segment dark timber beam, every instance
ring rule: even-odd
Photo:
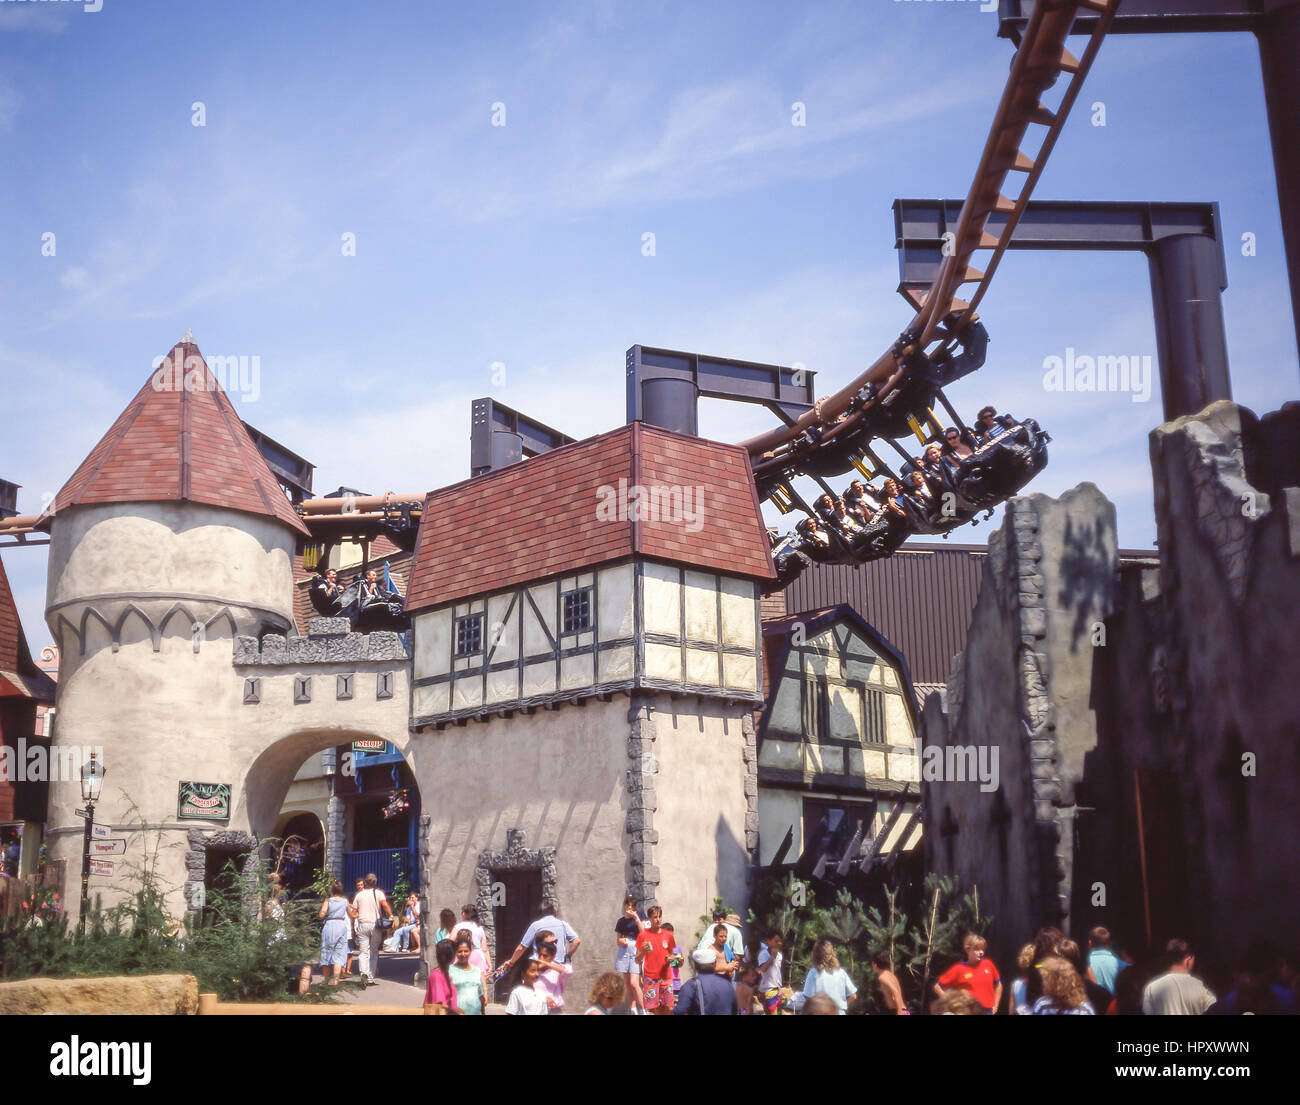
[[[1148,259],[1165,421],[1198,411],[1214,400],[1232,398],[1221,296],[1227,281],[1217,204],[1065,201],[1030,201],[1010,240],[1008,250],[1091,250],[1143,252]],[[896,247],[899,251],[901,293],[929,287],[942,259],[946,235],[955,231],[962,201],[901,199],[894,202]],[[995,212],[988,219],[989,234],[999,235],[1008,215]]]

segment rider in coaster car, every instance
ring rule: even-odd
[[[925,474],[921,471],[913,470],[908,477],[910,486],[908,490],[908,495],[919,509],[924,517],[929,520],[938,508],[938,499],[928,483]]]
[[[847,508],[851,514],[855,515],[859,521],[865,524],[871,519],[872,515],[879,511],[881,504],[881,496],[876,490],[864,484],[862,480],[858,479],[853,481],[848,489],[844,492],[843,499]]]
[[[834,499],[828,492],[818,497],[814,504],[814,508],[823,525],[829,525],[834,515]]]
[[[967,439],[956,427],[950,427],[944,432],[945,443],[944,448],[949,457],[958,462],[966,459],[973,455],[974,451]]]
[[[323,616],[334,616],[342,610],[344,589],[337,581],[337,571],[328,567],[324,572],[314,576],[309,586],[309,596],[314,608]]]
[[[796,531],[802,539],[799,549],[814,557],[823,556],[831,551],[829,537],[816,518],[806,517],[796,525]]]
[[[907,514],[901,485],[894,478],[887,478],[883,485],[884,502],[881,513],[892,524],[906,524]]]
[[[358,600],[359,610],[364,611],[372,607],[386,607],[389,614],[400,615],[402,608],[402,597],[394,591],[389,590],[379,581],[376,569],[368,569],[361,582]]]
[[[856,517],[849,513],[843,499],[835,499],[834,504],[834,512],[829,524],[832,529],[851,542],[862,528],[862,524]]]
[[[938,443],[928,445],[924,452],[924,463],[921,469],[932,492],[937,495],[951,488],[956,467],[945,458],[943,449]]]

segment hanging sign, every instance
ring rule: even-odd
[[[178,817],[184,819],[229,820],[230,814],[231,784],[190,782],[183,781],[179,784]]]

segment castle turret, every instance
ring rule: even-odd
[[[59,493],[46,523],[51,533],[46,619],[61,652],[56,741],[60,773],[50,786],[47,836],[51,861],[65,860],[69,907],[75,910],[83,842],[78,761],[98,747],[108,771],[96,821],[109,825],[112,838],[130,838],[130,826],[141,821],[162,831],[158,873],[177,898],[186,880],[188,832],[183,787],[203,805],[221,801],[221,792],[201,785],[231,783],[227,743],[242,721],[230,674],[234,637],[292,627],[292,563],[296,539],[308,534],[189,334],[170,352]],[[129,882],[130,868],[145,861],[145,840],[129,840],[124,855],[105,857],[115,869],[91,880],[91,892],[111,901]]]

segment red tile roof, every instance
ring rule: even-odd
[[[3,565],[0,560],[0,669],[14,671],[18,669],[20,656],[26,652],[16,607]]]
[[[498,471],[430,493],[425,502],[406,606],[408,612],[635,555],[759,580],[775,577],[746,450],[635,423],[608,433],[568,445]],[[702,526],[693,533],[680,521],[658,514],[639,520],[635,497],[625,494],[622,516],[611,520],[597,514],[604,488],[618,490],[622,479],[626,488],[679,489],[701,515]]]
[[[55,498],[54,512],[79,504],[168,501],[190,501],[276,518],[303,536],[310,536],[243,426],[229,399],[192,342],[175,345],[164,364],[156,370]]]
[[[27,697],[46,702],[54,701],[54,682],[38,669],[31,659],[21,626],[12,593],[2,561],[0,561],[0,697]]]

